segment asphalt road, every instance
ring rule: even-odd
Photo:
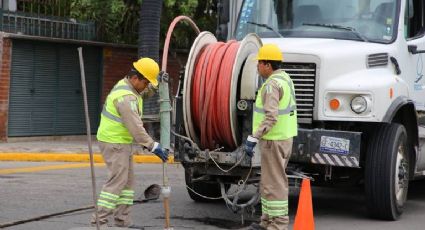
[[[88,206],[92,204],[92,196],[90,170],[86,163],[56,163],[0,162],[0,225],[17,221]],[[411,183],[408,202],[404,214],[400,220],[391,222],[367,219],[362,188],[313,188],[313,194],[316,230],[337,230],[341,229],[352,230],[368,229],[379,230],[423,230],[425,225],[425,180]],[[223,202],[207,203],[196,203],[191,200],[186,192],[183,169],[180,165],[175,164],[168,167],[171,189],[171,223],[175,230],[182,229],[242,229],[258,219],[257,213],[253,216],[245,214],[245,224],[241,225],[241,215],[230,212]],[[13,226],[4,229],[27,230],[42,230],[73,229],[88,227],[88,223],[92,210],[86,210]],[[161,201],[156,201],[134,205],[132,217],[135,223],[143,226],[147,229],[163,229],[164,219],[163,205]],[[135,169],[138,182],[136,189],[137,197],[141,196],[145,188],[154,183],[160,184],[162,180],[162,164],[137,164]],[[101,185],[106,179],[106,167],[96,166],[97,191],[101,190]],[[290,217],[292,223],[298,197],[298,189],[292,189],[290,200]]]

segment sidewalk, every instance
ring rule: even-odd
[[[89,162],[89,150],[86,136],[68,136],[64,137],[41,137],[19,138],[10,138],[8,143],[0,143],[0,161],[39,161],[62,162]],[[135,146],[136,150],[136,154],[133,159],[137,163],[161,163],[160,159],[151,153],[142,150],[141,146]],[[97,142],[94,136],[92,138],[92,150],[94,154],[94,159],[96,163],[103,162]],[[173,156],[170,155],[169,163],[173,163]]]

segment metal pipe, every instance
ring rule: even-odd
[[[96,227],[97,230],[99,230],[98,209],[97,210],[96,196],[97,192],[96,191],[96,183],[95,179],[94,162],[92,147],[91,133],[90,122],[88,107],[87,98],[86,86],[85,77],[84,62],[83,58],[82,47],[79,47],[78,50],[80,63],[81,79],[83,95],[84,106],[85,112],[86,127],[88,146],[89,150],[90,162],[91,173],[92,187],[92,191],[93,201],[95,209]]]
[[[161,79],[159,86],[160,108],[160,141],[162,146],[168,151],[170,148],[170,144],[171,114],[170,116],[171,109],[168,84],[168,79]],[[163,184],[162,191],[164,199],[165,221],[165,229],[170,229],[170,217],[169,200],[170,188],[168,184],[168,177],[166,171],[167,164],[165,161],[163,164]],[[160,76],[163,77],[164,75]]]

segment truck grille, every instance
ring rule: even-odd
[[[316,68],[316,64],[312,63],[291,63],[285,62],[283,64],[283,68],[290,76],[293,81],[295,89],[296,99],[297,105],[298,123],[312,123],[315,91]]]

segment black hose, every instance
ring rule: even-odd
[[[0,223],[0,228],[3,228],[10,227],[26,223],[43,220],[46,219],[53,217],[71,213],[87,210],[94,209],[94,205],[89,205],[91,206],[86,206],[74,209],[71,209],[59,212],[43,215],[26,219],[22,220],[15,221],[3,223]],[[134,200],[135,205],[136,204],[145,203],[152,200],[156,200],[157,198],[155,199],[142,199]]]

